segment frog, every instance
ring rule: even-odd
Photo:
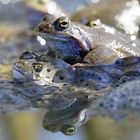
[[[128,0],[124,0],[120,1],[122,0],[117,1],[109,0],[102,0],[96,3],[94,3],[90,5],[89,6],[82,9],[76,13],[74,14],[73,15],[71,18],[73,21],[83,21],[83,22],[87,20],[85,19],[92,20],[95,18],[98,18],[102,20],[104,22],[102,23],[108,24],[114,26],[115,24],[115,23],[114,19],[117,13],[124,8],[125,4],[129,1]],[[107,16],[108,15],[110,16]]]
[[[124,37],[125,40],[131,40],[131,42],[132,46],[136,46],[134,44],[136,43],[134,42],[136,39],[131,38],[131,36],[119,30],[113,26],[106,24],[105,24],[100,20],[102,19],[93,19],[91,20],[86,20],[88,21],[84,24],[86,25],[94,28],[98,28],[104,30],[106,32],[110,32],[108,33],[114,34],[119,36]]]
[[[71,64],[80,63],[88,63],[96,65],[105,64],[110,64],[114,62],[119,58],[123,58],[129,56],[139,56],[140,52],[138,47],[133,47],[130,40],[127,40],[120,36],[115,35],[106,32],[101,29],[97,28],[92,28],[82,25],[82,24],[70,21],[68,17],[62,17],[55,19],[53,16],[49,15],[49,21],[46,19],[48,19],[48,15],[44,16],[41,21],[35,30],[35,34],[41,37],[46,41],[46,45],[42,46],[44,47],[48,50],[57,52],[56,55],[67,62]]]
[[[134,35],[138,36],[139,22],[140,15],[138,11],[137,13],[136,11],[140,9],[139,1],[137,0],[133,1],[133,0],[122,0],[117,1],[109,0],[102,0],[97,3],[94,3],[87,7],[82,9],[76,13],[71,17],[71,20],[83,23],[83,24],[87,24],[88,22],[93,20],[100,19],[104,24],[115,27],[116,28],[119,30],[124,32],[129,35]]]
[[[138,78],[139,74],[139,66],[140,58],[134,56],[123,58],[118,59],[114,64],[104,65],[96,65],[98,66],[92,65],[85,65],[85,67],[77,67],[73,66],[66,62],[58,58],[51,57],[45,54],[38,56],[40,55],[30,54],[32,55],[28,58],[31,58],[33,57],[33,61],[32,59],[25,59],[26,55],[31,53],[33,52],[24,52],[21,56],[19,60],[13,65],[13,70],[15,74],[15,78],[16,76],[16,72],[23,77],[31,77],[40,81],[40,85],[42,83],[43,85],[53,83],[60,85],[63,85],[63,83],[69,83],[74,85],[77,86],[90,88],[97,87],[101,88],[100,86],[116,83],[120,80],[124,78],[133,79]]]

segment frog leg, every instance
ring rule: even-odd
[[[71,66],[74,66],[72,67],[79,68],[84,68],[87,67],[85,68],[89,67],[93,67],[93,64],[81,63],[77,63]]]
[[[94,46],[96,47],[91,51],[84,57],[84,61],[90,64],[98,65],[101,64],[110,64],[115,62],[119,57],[119,55],[117,51],[107,47],[108,46],[102,45],[96,45],[98,46]],[[121,58],[121,55],[120,56]]]

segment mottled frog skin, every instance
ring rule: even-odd
[[[131,41],[129,40],[125,40],[125,38],[120,36],[114,35],[110,33],[108,33],[101,29],[97,28],[92,28],[79,24],[81,23],[72,22],[66,17],[61,17],[57,19],[50,15],[46,15],[42,20],[40,24],[37,27],[35,31],[37,35],[41,36],[42,38],[46,40],[46,45],[52,52],[52,50],[56,51],[59,55],[59,56],[65,60],[70,63],[74,63],[74,59],[80,62],[83,61],[88,63],[97,64],[108,64],[113,63],[119,58],[123,58],[129,56],[139,56],[140,54],[140,49],[131,45]]]
[[[84,67],[74,67],[72,66],[60,59],[50,57],[45,55],[40,55],[42,56],[38,56],[37,60],[30,61],[28,60],[21,59],[15,63],[13,67],[13,71],[15,75],[14,77],[16,77],[16,75],[21,76],[21,78],[26,77],[33,79],[39,80],[41,82],[38,84],[46,85],[52,83],[54,83],[61,86],[65,83],[67,83],[80,87],[85,87],[89,89],[100,89],[109,85],[115,86],[119,86],[119,85],[128,81],[138,79],[140,74],[139,72],[140,64],[140,57],[128,57],[120,59],[117,60],[114,64],[104,65],[95,66],[93,65],[87,65]]]

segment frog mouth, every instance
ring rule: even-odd
[[[60,33],[54,34],[56,33],[50,33],[44,32],[46,33],[39,33],[39,34],[41,37],[55,40],[64,41],[68,42],[71,38],[75,40],[77,40],[73,37],[71,37],[67,35],[64,35]]]
[[[40,81],[40,84],[43,85],[48,85],[52,83],[53,83],[52,80],[53,79],[48,76],[48,77],[43,76],[45,77],[43,77],[35,73],[34,74],[33,79],[37,79],[35,80]]]

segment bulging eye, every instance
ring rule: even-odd
[[[100,28],[101,26],[101,22],[98,18],[97,20],[93,20],[89,22],[89,26],[92,27]]]
[[[95,27],[99,25],[95,22],[97,21],[91,21],[90,23],[90,27],[91,26]]]
[[[43,65],[39,63],[33,63],[32,66],[34,71],[38,73],[42,71]]]
[[[69,28],[70,22],[68,18],[66,17],[61,17],[59,18],[54,22],[54,26],[56,30],[61,31],[65,30]]]
[[[77,129],[76,128],[74,125],[66,125],[62,126],[62,127],[61,131],[66,135],[74,135],[75,134]]]

